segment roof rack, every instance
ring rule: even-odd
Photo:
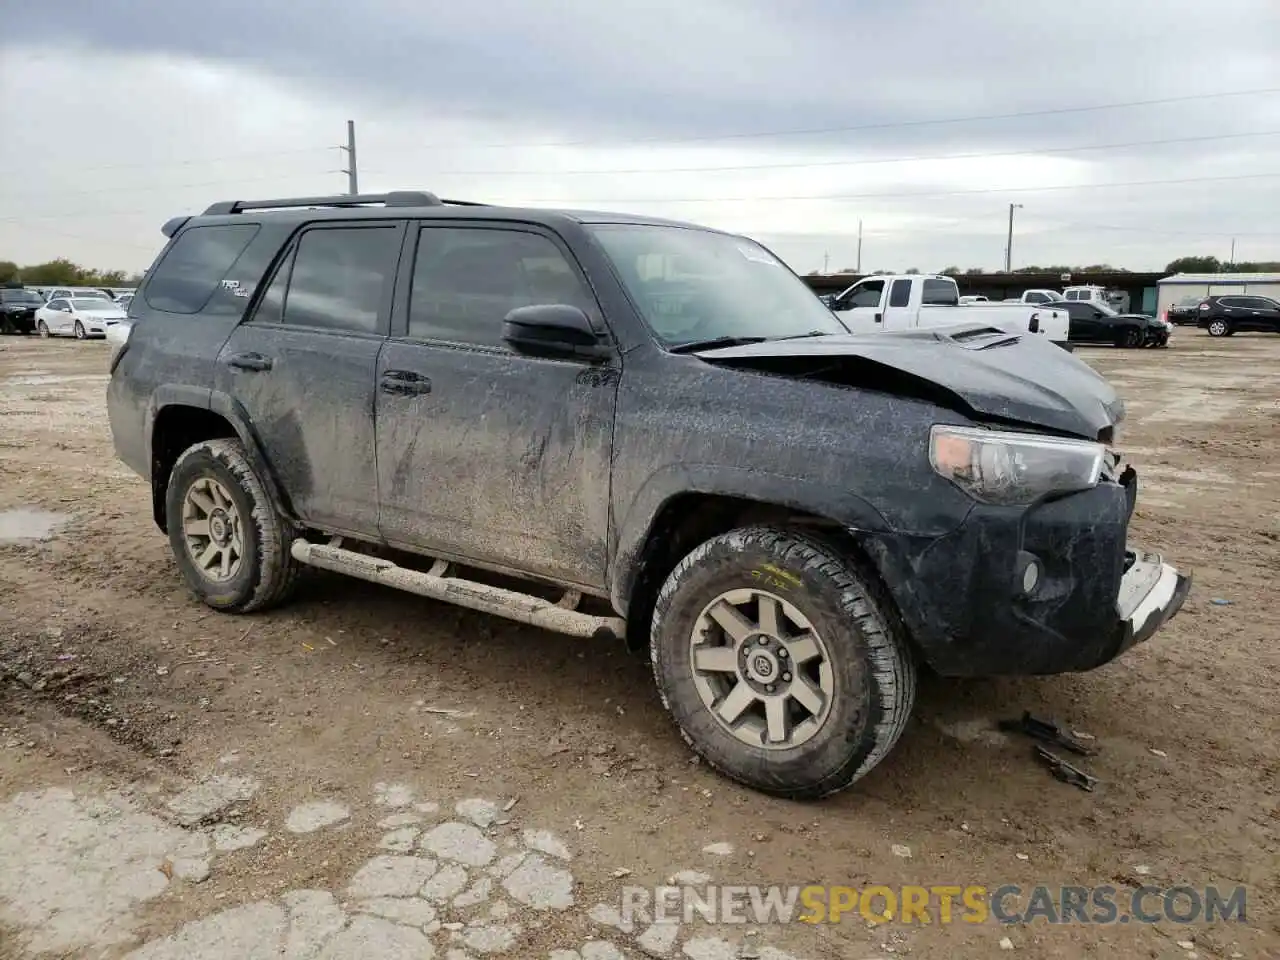
[[[235,214],[251,210],[290,209],[317,207],[350,208],[378,204],[388,207],[418,207],[446,205],[483,206],[481,203],[443,199],[428,191],[394,191],[382,194],[364,194],[258,200],[223,201],[212,204],[204,212],[204,216],[215,215]]]

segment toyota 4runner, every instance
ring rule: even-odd
[[[913,706],[918,666],[947,675],[1044,674],[1093,669],[1148,638],[1181,607],[1191,582],[1159,557],[1127,544],[1137,476],[1110,448],[1124,405],[1089,366],[1040,338],[978,324],[853,336],[780,260],[752,240],[690,225],[635,216],[492,207],[405,193],[218,204],[164,225],[168,242],[130,305],[129,335],[112,358],[108,403],[117,455],[151,483],[153,513],[191,590],[215,610],[246,614],[283,601],[306,564],[581,637],[618,636],[649,651],[662,700],[693,749],[720,771],[762,791],[814,799],[847,786],[875,767],[899,739]]]

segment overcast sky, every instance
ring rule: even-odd
[[[1184,253],[1228,256],[1235,236],[1238,259],[1280,259],[1280,3],[1275,0],[690,0],[365,0],[361,3],[269,0],[31,0],[6,6],[0,37],[0,258],[29,263],[61,256],[102,268],[144,269],[161,246],[161,222],[219,199],[343,193],[345,122],[356,120],[361,191],[424,187],[445,196],[498,202],[627,210],[690,220],[749,234],[770,245],[798,271],[854,266],[861,218],[864,270],[1002,266],[1009,204],[1016,203],[1014,265],[1106,263],[1153,270]]]

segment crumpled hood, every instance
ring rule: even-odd
[[[740,366],[820,380],[824,371],[847,365],[839,382],[858,384],[858,366],[865,366],[867,384],[884,389],[886,371],[922,381],[951,394],[978,419],[999,419],[1092,439],[1124,418],[1124,404],[1109,383],[1085,363],[1042,337],[1013,335],[979,323],[946,328],[778,340],[697,352],[699,359],[720,365]]]

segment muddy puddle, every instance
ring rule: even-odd
[[[70,519],[68,515],[29,508],[18,508],[0,511],[0,544],[6,544],[45,540],[49,538]]]

